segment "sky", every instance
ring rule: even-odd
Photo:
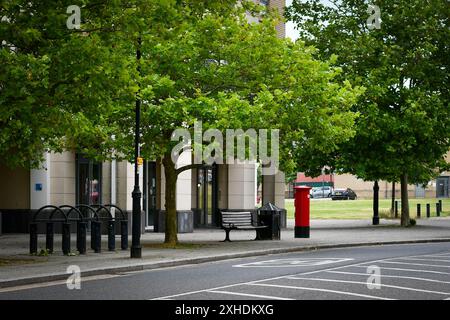
[[[298,37],[298,33],[294,28],[294,24],[291,22],[287,22],[286,25],[286,37],[288,37],[292,39],[292,40],[296,40]],[[292,2],[292,0],[286,0],[286,6],[290,6]]]
[[[296,40],[298,37],[298,32],[294,27],[294,23],[290,22],[287,22],[286,25],[286,37],[288,37],[292,39],[292,40]],[[326,5],[330,5],[330,2],[327,0],[321,0],[321,3]],[[292,4],[292,0],[286,0],[286,7],[290,6]]]

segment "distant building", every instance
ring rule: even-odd
[[[359,198],[373,198],[373,182],[369,181],[364,181],[351,174],[347,174],[337,175],[333,174],[329,175],[322,175],[315,178],[307,177],[302,173],[298,173],[294,185],[307,185],[312,187],[331,186],[337,189],[341,189],[350,188],[354,190]],[[429,182],[425,187],[421,185],[408,185],[408,193],[411,198],[450,198],[450,172],[442,172],[437,178]],[[392,183],[385,181],[379,181],[379,187],[380,197],[389,198],[392,196]],[[400,184],[396,183],[395,187],[396,197],[400,198]],[[450,164],[450,150],[445,157]],[[291,192],[288,193],[287,197],[290,197]]]

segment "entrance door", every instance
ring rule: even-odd
[[[144,167],[144,210],[146,213],[146,226],[150,226],[154,225],[154,221],[157,209],[157,190],[156,161],[148,161]]]
[[[215,225],[217,220],[216,216],[217,206],[217,170],[215,166],[212,168],[202,168],[197,170],[197,207],[200,212],[200,225],[205,226],[211,226]]]
[[[436,179],[436,197],[441,198],[448,198],[449,196],[449,183],[450,177],[440,177]]]
[[[101,170],[102,166],[101,163],[97,163],[92,160],[87,159],[80,155],[76,155],[76,196],[77,204],[94,205],[101,204],[101,192],[102,174]]]

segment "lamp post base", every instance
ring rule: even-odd
[[[131,258],[142,258],[142,248],[140,247],[131,247],[130,252],[131,254]]]
[[[379,219],[380,221],[379,217],[373,217],[372,222],[373,225],[379,225]]]

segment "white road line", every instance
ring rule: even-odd
[[[421,266],[433,267],[442,268],[450,268],[450,266],[435,265],[429,264],[412,263],[404,262],[389,261],[385,260],[378,260],[380,261],[375,261],[381,263],[400,264],[410,265]],[[364,263],[360,265],[367,264],[368,263]],[[368,267],[367,265],[366,267]]]
[[[366,263],[372,263],[370,262],[359,262],[361,263],[357,263],[343,266],[334,267],[325,269],[316,270],[307,272],[298,273],[290,275],[290,276],[303,275],[308,275],[317,273],[324,272],[332,270],[343,269],[341,268],[357,267],[361,265],[359,264]],[[379,260],[375,260],[374,262],[378,261]]]
[[[382,278],[392,278],[407,279],[416,280],[439,283],[450,284],[450,282],[432,279],[415,277],[402,276],[392,275],[388,275],[380,274],[381,279]],[[366,273],[358,273],[339,271],[326,271],[329,273],[341,274],[352,275],[359,275],[367,277],[369,275]]]
[[[394,299],[381,297],[362,294],[355,293],[351,292],[341,291],[326,289],[319,288],[303,287],[281,285],[265,284],[259,283],[250,283],[246,285],[255,286],[262,286],[271,287],[282,288],[298,290],[315,291],[323,292],[334,293],[342,295],[347,295],[360,297],[373,299],[386,300],[396,300]]]
[[[150,300],[163,300],[181,296],[188,295],[205,292],[210,291],[216,291],[220,289],[223,289],[241,285],[245,285],[245,284],[257,282],[274,280],[283,278],[286,276],[279,276],[277,277],[270,278],[246,282],[236,283],[234,284],[217,287],[204,289],[193,291],[177,294],[160,297],[149,299]]]
[[[431,270],[411,269],[397,268],[385,267],[381,267],[382,270],[394,270],[398,271],[415,272],[439,274],[450,275],[450,273],[446,272],[437,271]],[[367,268],[366,266],[360,266],[356,265],[352,267]]]
[[[445,262],[449,262],[450,264],[450,260],[435,259],[431,259],[415,258],[405,257],[401,257],[403,258],[393,258],[396,259],[404,260],[423,261],[428,261]]]
[[[423,255],[411,256],[414,257],[436,257],[445,258],[449,257],[450,259],[450,254],[446,253],[447,254],[435,254]]]
[[[317,278],[295,277],[286,277],[287,279],[300,280],[312,281],[331,282],[343,283],[356,284],[367,285],[367,282],[363,282],[346,280],[339,280],[331,279]],[[392,288],[402,290],[404,290],[422,292],[438,294],[444,295],[448,296],[450,293],[448,292],[435,291],[415,288],[398,286],[390,285],[380,284],[381,287]]]
[[[281,259],[276,259],[261,261],[247,263],[234,265],[231,267],[246,268],[256,267],[263,268],[269,268],[292,267],[304,267],[317,266],[329,264],[335,264],[348,261],[355,260],[352,258],[285,258]]]
[[[293,300],[295,299],[272,296],[262,295],[243,293],[231,292],[226,291],[210,290],[205,291],[208,292],[220,294],[237,295],[241,296],[245,296],[250,297],[267,299],[274,300]]]

